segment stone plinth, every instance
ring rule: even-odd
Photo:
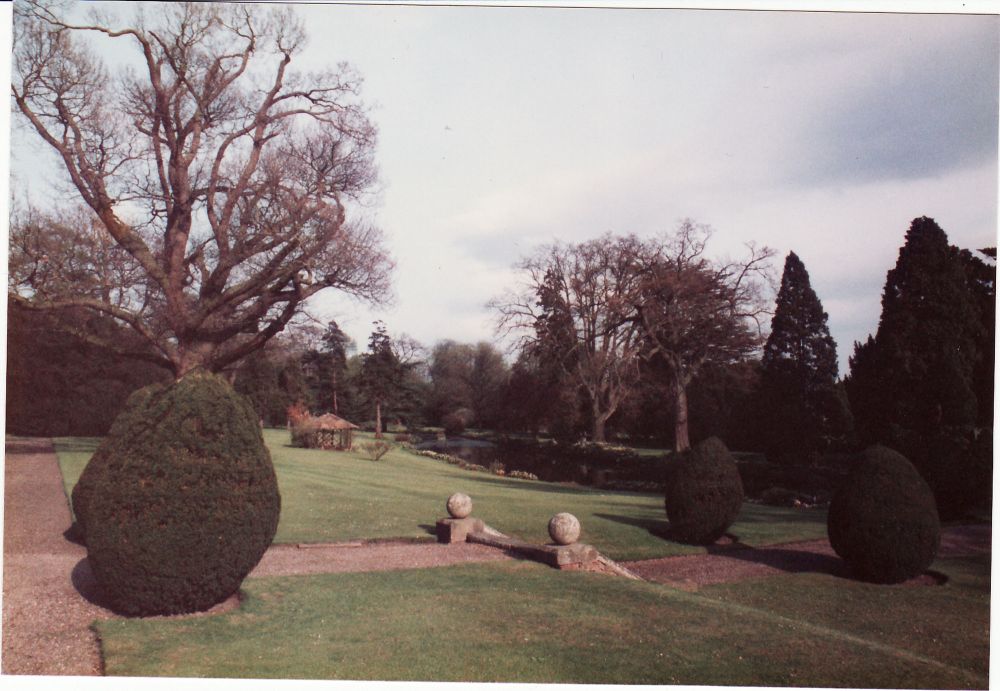
[[[536,545],[514,538],[493,535],[478,531],[468,533],[467,538],[469,542],[487,545],[506,550],[559,569],[570,568],[596,560],[600,555],[595,548],[589,545],[581,543],[576,543],[568,545]]]
[[[436,524],[437,542],[448,544],[466,541],[468,534],[476,532],[482,532],[486,526],[481,519],[470,517],[464,518],[446,518],[438,520]]]

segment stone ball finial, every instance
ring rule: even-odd
[[[463,493],[455,493],[448,498],[447,505],[447,510],[450,516],[454,518],[466,518],[472,513],[472,501],[470,497]]]
[[[577,541],[580,535],[581,528],[579,520],[572,514],[561,512],[553,516],[550,520],[548,526],[548,531],[550,536],[555,543],[561,545],[568,545]]]

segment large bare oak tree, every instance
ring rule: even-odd
[[[22,210],[12,218],[10,296],[24,306],[55,311],[86,309],[109,316],[134,330],[149,347],[133,353],[168,367],[179,377],[196,368],[219,370],[260,347],[287,325],[310,296],[329,287],[375,303],[387,298],[391,265],[377,228],[354,217],[377,181],[373,160],[376,132],[359,97],[360,77],[345,65],[317,74],[298,73],[290,67],[306,40],[302,25],[288,9],[263,11],[241,4],[152,4],[140,6],[130,26],[96,15],[85,21],[70,21],[65,5],[20,1],[15,5],[13,102],[24,123],[57,155],[78,206]],[[94,40],[131,53],[133,62],[111,72],[97,55]],[[121,351],[120,343],[103,344]]]
[[[676,452],[689,449],[687,387],[705,363],[732,363],[758,351],[763,342],[762,322],[767,315],[765,293],[769,283],[770,249],[748,245],[748,255],[740,260],[714,260],[705,255],[711,229],[685,219],[673,233],[647,239],[609,235],[580,244],[556,244],[544,248],[518,265],[526,278],[524,290],[493,301],[501,331],[519,332],[521,347],[558,366],[570,382],[586,391],[591,409],[592,440],[604,441],[607,421],[633,393],[642,373],[641,362],[653,362],[665,376],[665,406],[672,410]]]
[[[689,450],[687,387],[705,363],[732,363],[758,351],[765,340],[761,322],[767,317],[765,291],[772,282],[769,272],[772,249],[747,244],[747,256],[738,260],[717,260],[706,256],[706,248],[713,231],[708,227],[685,219],[674,233],[646,243],[637,290],[629,297],[633,310],[631,318],[643,336],[642,358],[658,362],[667,373],[667,390],[674,421],[674,451]]]
[[[502,332],[519,332],[522,347],[531,348],[542,358],[558,367],[573,384],[585,389],[590,409],[592,441],[604,442],[606,423],[630,394],[637,380],[641,341],[638,326],[629,316],[632,306],[628,298],[638,289],[640,251],[643,246],[635,236],[619,237],[607,236],[577,244],[552,244],[518,265],[526,279],[523,291],[494,300],[491,304],[499,313],[498,326]]]

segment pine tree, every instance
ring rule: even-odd
[[[805,266],[793,251],[786,258],[770,334],[764,348],[761,372],[760,399],[765,447],[771,455],[803,460],[829,444],[832,438],[841,437],[848,433],[849,414],[835,404],[838,399],[836,392],[837,363],[836,346],[827,326],[828,317],[812,287]]]

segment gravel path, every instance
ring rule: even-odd
[[[100,673],[100,659],[95,635],[88,628],[91,621],[105,614],[105,610],[81,597],[72,581],[78,580],[86,549],[63,538],[63,532],[70,526],[71,520],[55,455],[50,442],[36,439],[25,440],[8,438],[6,442],[5,467],[3,568],[3,615],[2,674],[91,675]]]
[[[63,534],[72,522],[54,449],[48,440],[7,438],[5,448],[2,647],[2,674],[59,675],[100,675],[101,663],[96,635],[88,628],[92,620],[117,616],[100,605],[101,599],[86,558],[86,548],[68,541]],[[279,544],[271,547],[249,577],[433,567],[461,563],[510,559],[504,552],[475,544],[440,545],[435,543],[376,542],[301,546]],[[207,612],[214,613],[228,610],[239,603],[234,597]]]
[[[54,450],[47,440],[6,438],[5,467],[3,569],[2,674],[59,675],[100,675],[101,663],[96,637],[89,627],[92,620],[117,616],[103,607],[83,548],[63,537],[71,519]],[[473,543],[447,545],[396,541],[308,545],[272,545],[249,577],[420,568],[512,558],[502,551]],[[705,585],[791,572],[841,573],[841,564],[825,539],[755,549],[736,545],[710,548],[711,553],[622,563],[629,571],[643,578],[690,590]],[[939,556],[958,556],[991,552],[991,528],[988,524],[945,529]],[[208,614],[239,606],[235,597],[211,610]]]

